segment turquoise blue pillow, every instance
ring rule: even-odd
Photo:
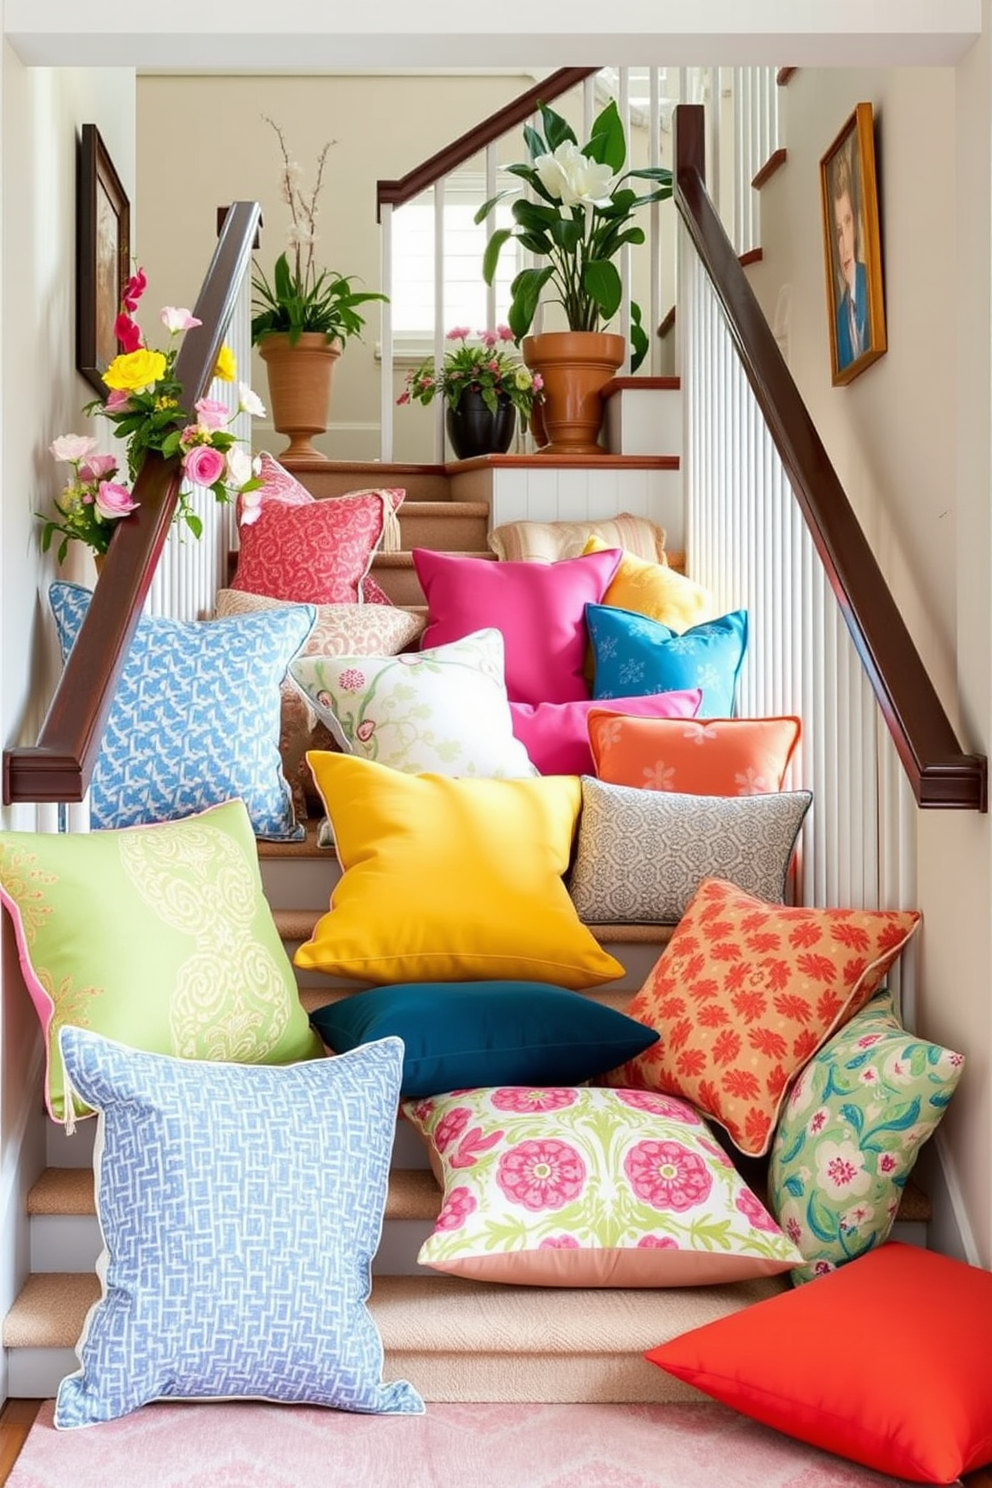
[[[363,1413],[421,1414],[424,1402],[407,1382],[382,1383],[383,1348],[368,1307],[371,1262],[380,1240],[400,1084],[402,1045],[391,1038],[340,1057],[275,1067],[187,1061],[131,1049],[87,1030],[66,1025],[59,1035],[66,1080],[99,1115],[94,1163],[97,1212],[105,1247],[97,1265],[103,1295],[88,1315],[77,1350],[81,1368],[61,1381],[55,1407],[55,1427],[70,1428],[116,1419],[155,1399],[245,1398],[326,1406]]]
[[[90,785],[90,818],[92,828],[115,828],[183,818],[235,797],[244,799],[256,837],[300,841],[305,829],[297,825],[279,751],[281,715],[280,686],[290,661],[306,640],[316,619],[315,607],[298,605],[201,623],[143,616],[139,622],[125,662]],[[89,589],[58,581],[48,590],[63,656],[67,657],[81,628],[91,597]]]
[[[747,611],[738,610],[680,633],[644,615],[609,606],[587,604],[585,614],[594,656],[594,699],[603,700],[694,688],[703,690],[697,717],[730,717],[734,715],[737,683],[747,644]]]
[[[311,1013],[311,1022],[329,1048],[341,1053],[381,1037],[396,1036],[404,1042],[402,1097],[419,1098],[468,1087],[498,1085],[574,1085],[620,1065],[657,1041],[658,1033],[622,1014],[570,990],[542,983],[498,980],[460,983],[413,983],[392,985],[351,995]]]

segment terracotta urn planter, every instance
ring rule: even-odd
[[[522,348],[524,363],[534,372],[540,372],[544,383],[544,401],[534,407],[539,410],[538,431],[542,424],[547,440],[538,453],[553,455],[593,455],[606,453],[597,441],[603,418],[602,390],[622,365],[626,354],[626,342],[622,336],[605,332],[554,331],[523,337]]]
[[[325,432],[328,424],[333,370],[342,349],[339,341],[328,342],[324,334],[319,332],[302,333],[294,345],[290,345],[288,333],[268,333],[259,343],[259,353],[266,365],[269,390],[269,406],[274,428],[288,437],[290,442],[281,452],[282,459],[321,461],[327,458],[311,444],[312,436]]]

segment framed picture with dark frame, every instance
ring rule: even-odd
[[[77,194],[76,368],[102,397],[107,392],[102,375],[120,349],[114,329],[130,270],[130,210],[127,196],[95,124],[83,124],[78,151]]]
[[[872,105],[864,101],[858,105],[820,161],[820,173],[828,320],[831,354],[832,385],[848,384],[887,350]]]

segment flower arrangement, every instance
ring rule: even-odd
[[[496,229],[489,238],[483,261],[483,277],[491,285],[503,245],[513,237],[531,254],[548,259],[547,265],[523,269],[514,280],[508,320],[517,341],[529,332],[543,288],[551,283],[571,330],[596,331],[618,311],[622,298],[621,276],[612,260],[623,245],[644,243],[645,231],[631,220],[639,207],[671,196],[671,172],[661,166],[625,171],[626,147],[624,128],[612,99],[595,120],[589,141],[580,148],[570,124],[546,104],[539,105],[544,134],[529,125],[523,131],[531,160],[505,167],[530,188],[536,200],[521,197],[513,203],[514,227]],[[631,304],[632,369],[639,365],[649,348],[638,305]],[[481,223],[498,202],[521,188],[515,187],[500,192],[481,206],[474,220]],[[641,196],[627,182],[637,178],[657,183]]]
[[[455,327],[446,333],[446,340],[457,344],[445,353],[440,374],[436,372],[433,356],[428,358],[406,375],[406,388],[396,401],[401,404],[416,400],[428,406],[436,396],[443,396],[450,410],[457,410],[465,391],[477,390],[488,409],[495,414],[501,400],[509,400],[525,420],[529,417],[534,403],[542,397],[542,378],[505,350],[505,345],[514,341],[514,334],[508,325],[500,325],[494,330],[478,331],[478,342],[469,344],[469,327]]]
[[[280,178],[280,196],[289,209],[291,220],[286,251],[277,257],[271,282],[258,267],[252,278],[254,315],[251,328],[253,346],[272,333],[288,333],[290,344],[296,344],[302,332],[322,332],[328,341],[346,342],[350,336],[360,336],[365,321],[358,307],[370,301],[386,301],[384,293],[355,291],[352,286],[355,277],[318,269],[315,263],[316,229],[319,199],[327,155],[333,141],[325,142],[318,157],[315,184],[308,196],[300,189],[301,167],[291,160],[281,127],[267,115],[262,116],[277,134],[283,162]]]
[[[259,487],[258,463],[241,445],[229,426],[240,411],[261,417],[266,412],[261,401],[244,382],[238,384],[238,406],[233,412],[221,401],[204,397],[195,404],[196,420],[190,422],[180,403],[182,390],[174,371],[181,333],[202,323],[186,309],[166,306],[160,315],[170,337],[165,352],[147,346],[133,315],[148,283],[140,267],[128,282],[114,332],[123,349],[103,373],[109,395],[84,405],[84,414],[106,418],[114,427],[114,436],[125,442],[127,477],[134,484],[149,449],[167,458],[179,455],[187,482],[209,488],[220,503]],[[127,485],[115,480],[120,462],[112,455],[98,453],[95,438],[69,433],[56,439],[48,448],[55,459],[70,466],[70,476],[54,505],[59,517],[42,519],[41,548],[47,552],[56,533],[63,536],[56,557],[63,563],[71,540],[81,541],[98,555],[106,552],[118,521],[138,507]],[[202,522],[184,485],[180,491],[176,515],[197,538],[202,534]],[[218,356],[214,376],[231,383],[237,376],[233,352],[224,345]]]

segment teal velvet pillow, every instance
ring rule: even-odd
[[[748,632],[747,611],[738,610],[680,632],[641,614],[606,605],[587,604],[585,614],[594,656],[593,698],[602,700],[696,688],[703,689],[697,718],[734,716],[737,684],[746,649]]]
[[[469,1087],[491,1085],[575,1085],[613,1068],[656,1042],[657,1033],[632,1019],[570,990],[540,983],[498,980],[456,983],[407,983],[378,988],[349,996],[314,1012],[310,1020],[327,1045],[338,1054],[391,1034],[404,1041],[402,1096],[418,1098]]]

